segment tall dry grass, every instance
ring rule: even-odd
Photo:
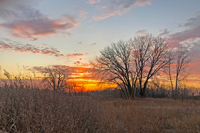
[[[42,90],[28,86],[24,86],[7,84],[0,88],[0,131],[15,133],[92,133],[167,133],[196,133],[200,132],[200,100],[176,100],[168,98],[168,99],[139,98],[134,100],[126,100],[104,96],[71,96],[67,93],[48,90]]]
[[[98,108],[91,98],[79,97],[69,97],[66,93],[60,92],[54,92],[49,90],[45,90],[12,88],[0,88],[0,130],[8,132],[20,132],[25,133],[29,132],[36,133],[61,133],[72,132],[76,133],[87,132],[100,132],[100,126],[98,125],[98,121],[96,113],[98,114]]]

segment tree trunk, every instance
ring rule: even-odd
[[[146,87],[148,83],[148,80],[145,81],[147,82],[145,82],[142,90],[142,95],[140,96],[144,98],[146,95]]]

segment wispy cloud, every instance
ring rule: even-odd
[[[121,0],[114,0],[108,3],[106,4],[108,5],[101,6],[99,9],[103,12],[93,17],[93,19],[97,21],[100,20],[108,18],[115,15],[121,15],[128,12],[130,10],[134,7],[137,6],[143,6],[151,4],[150,0],[125,0],[127,1]]]
[[[98,43],[93,43],[90,45],[96,45]]]
[[[74,62],[75,65],[78,65],[82,62],[79,61]]]
[[[39,38],[35,38],[31,39],[31,41],[37,41],[38,39]]]
[[[143,34],[143,35],[148,33],[149,32],[145,29],[141,30],[140,30],[135,33],[138,34]]]
[[[88,0],[88,2],[86,3],[92,4],[99,3],[101,1],[99,0]]]
[[[35,54],[39,54],[52,55],[57,57],[64,56],[64,55],[60,53],[61,52],[56,49],[57,48],[49,47],[42,47],[36,46],[29,44],[23,44],[18,42],[12,41],[8,39],[2,39],[0,42],[0,49],[2,49],[4,51],[15,52],[26,53]]]
[[[73,58],[83,56],[83,54],[81,53],[74,53],[72,54],[67,54],[67,57]]]
[[[65,14],[61,16],[63,17],[70,23],[66,23],[71,26],[68,27],[72,27],[68,29],[70,30],[74,28],[78,25],[80,24],[75,17],[74,17],[70,15]]]
[[[86,19],[86,14],[87,16],[88,12],[82,10],[78,10],[79,13],[82,19]]]
[[[162,32],[158,35],[161,36],[165,36],[170,34],[170,31],[169,30],[165,28],[166,29],[159,30]]]

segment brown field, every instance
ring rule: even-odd
[[[200,133],[200,100],[180,100],[168,99],[138,98],[134,100],[126,100],[101,96],[70,96],[66,93],[62,92],[54,92],[49,90],[27,89],[19,89],[5,88],[0,88],[0,132],[25,133],[88,133],[96,133],[100,132],[105,133]]]

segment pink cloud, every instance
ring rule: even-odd
[[[135,33],[137,34],[147,34],[148,33],[146,29],[142,29],[144,30],[140,30]]]
[[[31,41],[37,41],[38,39],[39,38],[35,38],[31,39]]]
[[[108,3],[107,4],[107,5],[102,6],[98,9],[100,10],[104,9],[102,14],[101,12],[100,14],[94,16],[93,19],[97,21],[100,20],[108,18],[115,15],[121,15],[128,12],[128,11],[132,9],[132,7],[139,6],[143,6],[151,4],[150,0],[129,0],[125,1],[119,0],[120,1],[113,0],[115,1],[112,1]],[[103,7],[105,8],[102,8]]]
[[[78,10],[79,13],[82,19],[86,19],[86,14],[87,16],[88,12],[82,10]]]
[[[86,3],[92,4],[99,3],[101,1],[99,0],[88,0],[88,2]]]
[[[82,44],[82,42],[77,43],[80,44]]]
[[[93,43],[90,45],[96,45],[98,43]]]
[[[61,52],[56,49],[57,48],[47,47],[40,47],[29,44],[22,44],[18,42],[16,42],[6,39],[1,39],[4,41],[0,41],[0,49],[1,49],[5,51],[15,52],[26,53],[37,54],[41,54],[52,55],[57,57],[64,56],[64,55],[60,53]]]
[[[44,46],[48,46],[48,44],[41,44]]]
[[[72,26],[73,29],[75,26],[81,24],[79,23],[78,23],[77,19],[72,16],[64,14],[64,15],[61,16],[66,19],[67,21],[68,19],[68,21]]]
[[[64,32],[64,34],[68,36],[70,38],[74,37],[73,36],[72,34],[68,32]]]
[[[97,21],[100,20],[108,18],[117,14],[120,15],[124,14],[119,10],[117,9],[113,11],[112,10],[108,12],[99,14],[99,15],[93,17],[93,19]]]
[[[1,27],[8,29],[12,35],[13,36],[19,38],[34,38],[36,36],[45,36],[55,34],[59,31],[57,30],[70,30],[76,27],[75,26],[75,25],[71,23],[59,22],[61,21],[47,19],[41,20],[43,19],[40,19],[36,20],[20,21],[8,23],[4,23],[0,24],[0,28]]]
[[[83,56],[83,54],[79,53],[75,53],[71,54],[67,54],[67,57],[69,57],[73,58]]]
[[[200,25],[198,26],[197,26],[193,28],[180,32],[175,33],[170,35],[171,40],[180,42],[185,41],[191,39],[193,39],[200,38]]]
[[[33,39],[37,37],[38,36],[46,36],[55,34],[60,33],[72,37],[72,34],[71,34],[65,31],[70,30],[71,30],[75,28],[80,24],[73,16],[67,15],[61,15],[66,19],[63,21],[56,19],[52,19],[42,14],[37,10],[31,8],[27,8],[21,7],[23,8],[16,9],[16,12],[9,10],[4,9],[4,13],[0,13],[0,17],[5,17],[3,18],[7,21],[3,23],[0,23],[0,27],[7,29],[8,33],[10,33],[13,37],[22,38],[29,38]]]
[[[168,34],[170,45],[171,43],[172,47],[176,47],[177,46],[181,44],[179,43],[185,43],[185,45],[187,41],[192,42],[192,40],[194,40],[200,38],[200,15],[199,15],[194,18],[191,18],[187,20],[189,21],[184,24],[180,24],[179,27],[184,27],[188,29],[179,32],[173,33],[170,34],[170,30],[169,32],[166,28],[164,32],[166,33],[162,33],[160,34],[166,35]],[[190,45],[189,43],[188,45]],[[193,43],[194,45],[194,42]]]

